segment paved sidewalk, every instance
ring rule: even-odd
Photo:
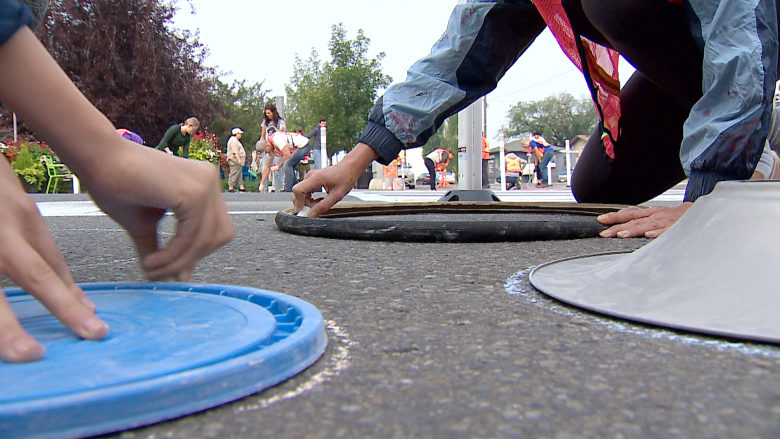
[[[274,224],[274,212],[291,205],[288,194],[225,194],[238,235],[234,241],[200,263],[192,281],[256,287],[298,296],[320,309],[326,321],[330,347],[313,367],[284,383],[253,396],[202,413],[112,436],[121,439],[206,438],[780,438],[780,350],[777,346],[732,341],[640,325],[579,310],[547,298],[527,283],[530,268],[565,257],[613,251],[632,251],[650,242],[645,239],[606,239],[478,244],[350,241],[304,237],[280,232]],[[144,280],[133,249],[124,231],[106,216],[90,216],[92,207],[75,203],[69,210],[83,209],[85,216],[46,216],[46,221],[78,282]],[[395,200],[395,194],[354,190],[346,201]],[[160,224],[164,239],[173,232],[174,221],[169,216]],[[401,191],[403,197],[429,197],[430,191]],[[530,193],[557,194],[558,188]],[[51,198],[38,201],[49,210]]]

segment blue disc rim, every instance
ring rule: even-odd
[[[79,283],[84,292],[115,290],[137,290],[210,294],[244,300],[267,309],[276,318],[277,328],[270,341],[255,351],[214,364],[137,383],[122,385],[74,394],[0,405],[0,436],[7,438],[36,438],[86,437],[139,427],[191,414],[221,405],[258,392],[287,380],[312,365],[324,352],[327,342],[322,315],[314,306],[298,298],[266,290],[226,285],[171,283],[104,283]],[[8,297],[27,295],[21,290],[17,288],[4,290]]]

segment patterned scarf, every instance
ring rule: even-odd
[[[610,158],[614,159],[614,149],[620,135],[620,86],[618,70],[619,58],[619,52],[595,43],[581,36],[571,25],[561,0],[534,0],[535,5],[566,55],[584,75],[600,117],[600,126],[606,153]]]

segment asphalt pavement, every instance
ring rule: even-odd
[[[637,249],[650,242],[645,239],[599,239],[481,244],[350,241],[297,236],[278,231],[274,223],[275,212],[291,205],[288,194],[236,194],[225,194],[238,238],[200,263],[192,281],[255,287],[297,296],[319,308],[325,318],[329,345],[321,360],[294,378],[260,393],[205,412],[111,436],[121,438],[547,438],[780,438],[780,350],[777,346],[739,342],[651,327],[596,315],[547,298],[528,284],[528,271],[537,265],[572,256]],[[35,196],[77,282],[143,280],[131,243],[119,226],[97,212],[84,195]],[[406,196],[425,202],[444,193],[416,190],[396,193],[354,192],[344,202],[383,202]],[[510,196],[542,199],[568,196],[565,187],[550,190],[524,190]],[[163,219],[165,237],[173,232],[173,219]],[[656,203],[674,203],[681,195],[675,192]]]

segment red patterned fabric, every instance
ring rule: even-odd
[[[619,138],[620,102],[620,85],[618,71],[619,53],[612,49],[597,44],[583,37],[580,37],[584,50],[585,62],[589,72],[583,72],[583,64],[572,27],[562,5],[560,0],[534,0],[535,5],[566,55],[581,72],[589,74],[590,80],[589,87],[594,95],[594,100],[601,112],[601,122],[605,132],[602,138],[607,155],[614,159],[614,142]]]

